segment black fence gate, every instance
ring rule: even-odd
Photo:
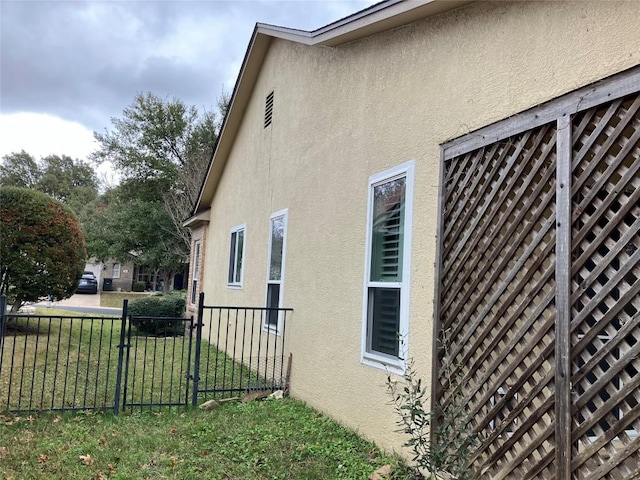
[[[201,293],[198,318],[154,318],[128,315],[125,299],[121,317],[105,316],[62,316],[6,313],[6,300],[0,297],[0,412],[107,410],[117,413],[127,409],[195,405],[209,397],[215,398],[233,396],[256,390],[273,390],[286,388],[284,331],[290,309],[203,306],[204,297]],[[152,334],[146,333],[142,325],[159,324],[165,327]]]

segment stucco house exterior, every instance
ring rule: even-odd
[[[447,362],[464,379],[475,430],[482,434],[483,445],[471,462],[478,478],[638,478],[640,428],[638,354],[640,335],[639,200],[640,2],[488,2],[424,0],[388,0],[311,32],[257,23],[248,47],[213,160],[189,225],[193,236],[188,307],[196,313],[199,291],[210,305],[293,307],[285,344],[292,357],[290,393],[387,449],[400,450],[403,442],[385,387],[386,377],[401,378],[408,357],[437,399],[447,404],[449,384],[433,379]]]
[[[155,284],[156,291],[161,288],[161,279],[157,270],[143,265],[137,265],[132,261],[122,262],[112,259],[102,262],[95,258],[91,258],[85,265],[85,271],[92,271],[98,280],[98,287],[100,291],[121,291],[125,292],[132,291],[136,283],[143,284],[147,290],[152,290]],[[186,290],[186,284],[183,283],[185,272],[181,271],[173,276],[172,281],[168,286],[168,291],[177,290]]]

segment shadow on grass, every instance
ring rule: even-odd
[[[26,317],[8,317],[4,329],[4,336],[16,336],[31,335],[48,334],[48,323],[31,320]]]

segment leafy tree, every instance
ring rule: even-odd
[[[147,201],[142,199],[129,197],[126,193],[127,189],[121,186],[107,192],[91,208],[91,220],[86,223],[85,232],[90,241],[90,254],[100,260],[115,259],[123,263],[130,262],[150,268],[160,275],[166,285],[173,275],[182,268],[185,258],[173,232],[174,225],[165,210],[162,201]]]
[[[70,206],[77,214],[81,214],[88,203],[96,198],[98,193],[98,184],[94,170],[90,164],[81,160],[74,160],[68,156],[49,155],[41,160],[41,175],[35,188]]]
[[[16,152],[3,156],[0,166],[0,187],[8,186],[12,186],[30,188],[35,188],[41,175],[39,166],[34,158],[22,149],[18,154]]]
[[[98,163],[109,160],[119,172],[122,179],[122,183],[94,205],[94,214],[86,229],[90,254],[102,259],[113,258],[122,261],[131,260],[132,255],[135,262],[155,269],[167,285],[176,271],[188,260],[190,241],[188,231],[181,225],[192,210],[214,151],[219,125],[215,112],[200,113],[194,106],[187,106],[179,99],[166,101],[151,93],[137,94],[133,103],[124,110],[121,118],[112,118],[112,130],[93,134],[100,146],[91,158]],[[222,102],[228,102],[224,96]]]
[[[86,251],[83,234],[78,219],[69,208],[45,194],[32,189],[13,187],[0,187],[0,294],[5,295],[14,312],[26,303],[36,301],[49,294],[54,301],[70,297],[76,289],[78,280],[81,276],[86,262]]]
[[[90,164],[80,160],[74,160],[68,156],[49,155],[37,161],[29,154],[23,150],[19,153],[12,153],[3,157],[0,166],[0,186],[11,186],[31,188],[41,191],[69,206],[76,214],[81,215],[89,203],[96,199],[98,192],[98,183],[93,169]]]

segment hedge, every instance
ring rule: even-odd
[[[128,314],[133,317],[132,322],[138,331],[155,335],[175,335],[182,334],[184,330],[184,320],[177,320],[183,317],[186,305],[185,298],[181,295],[157,295],[136,299],[131,301],[128,306]],[[165,320],[160,319],[159,317],[171,317],[171,319]]]

